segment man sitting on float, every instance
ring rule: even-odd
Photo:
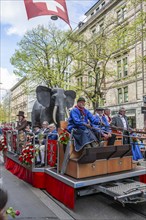
[[[104,109],[99,107],[97,109],[96,107],[95,113],[95,117],[99,120],[99,124],[98,125],[92,124],[93,129],[99,141],[103,140],[103,139],[108,141],[107,145],[114,145],[115,140],[116,136],[117,135],[111,134],[111,132],[110,125],[107,119],[104,114]]]
[[[97,125],[100,123],[99,119],[94,116],[93,116],[91,112],[85,108],[85,98],[81,97],[77,100],[77,104],[70,112],[70,117],[69,117],[67,130],[71,133],[73,129],[73,136],[75,141],[74,143],[75,147],[75,151],[79,151],[84,147],[90,148],[91,147],[97,147],[98,145],[97,138],[93,132],[92,132],[90,123]]]
[[[48,126],[49,130],[48,136],[48,140],[57,140],[58,139],[58,135],[55,124],[53,123]]]
[[[33,130],[35,137],[35,147],[37,151],[36,161],[35,164],[37,165],[41,165],[41,161],[40,148],[40,140],[41,136],[40,138],[41,134],[41,127],[39,123],[37,123],[33,126]]]
[[[35,147],[37,151],[36,162],[35,164],[39,166],[37,167],[44,167],[45,165],[45,149],[44,138],[44,134],[42,132],[41,125],[38,123],[37,123],[32,127],[34,128],[35,140]]]

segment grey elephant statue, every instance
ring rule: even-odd
[[[43,86],[38,86],[36,89],[36,93],[37,99],[35,103],[34,104],[32,111],[32,126],[36,124],[42,124],[44,120],[45,121],[49,121],[47,122],[52,123],[54,122],[57,127],[61,126],[60,125],[60,121],[64,121],[68,111],[67,109],[71,108],[74,104],[74,101],[76,97],[76,95],[75,91],[71,90],[65,90],[61,88],[51,88],[53,89]]]

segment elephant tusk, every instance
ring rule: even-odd
[[[55,124],[57,124],[56,117],[57,110],[57,106],[54,106],[53,113],[53,120]]]

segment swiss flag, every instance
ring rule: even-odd
[[[26,9],[28,19],[30,19],[34,17],[45,15],[54,15],[60,17],[62,19],[71,27],[70,24],[68,16],[66,4],[65,0],[24,0],[24,2]]]

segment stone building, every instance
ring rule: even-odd
[[[105,87],[103,88],[104,106],[108,107],[112,110],[112,115],[115,115],[118,111],[120,107],[125,107],[127,111],[126,113],[129,119],[129,121],[132,127],[143,128],[144,126],[144,120],[146,124],[146,115],[141,113],[141,108],[143,105],[143,98],[146,94],[146,73],[145,64],[143,61],[143,59],[146,54],[146,41],[143,30],[145,28],[142,23],[139,19],[142,11],[146,12],[146,1],[141,1],[137,5],[138,1],[112,0],[98,0],[96,4],[94,4],[85,14],[87,19],[83,22],[80,22],[77,30],[80,35],[87,35],[90,40],[95,37],[101,36],[100,35],[104,29],[106,31],[107,36],[120,33],[117,37],[117,42],[118,48],[115,50],[107,64],[106,68],[107,68],[114,73],[105,79]],[[87,82],[92,81],[88,76]],[[105,25],[106,27],[108,23],[108,27],[105,29]]]
[[[35,89],[36,87],[36,83],[35,86],[33,81],[32,83],[27,80],[26,77],[23,77],[20,81],[13,86],[10,91],[11,95],[10,102],[10,107],[11,115],[10,113],[11,118],[10,121],[13,122],[17,121],[17,115],[18,111],[24,111],[26,119],[29,121],[31,121],[31,114],[33,105],[36,99]]]
[[[23,78],[10,89],[11,95],[10,107],[11,115],[10,113],[11,118],[10,121],[13,122],[17,121],[18,120],[17,115],[19,111],[24,111],[25,113],[26,119],[27,117],[28,98],[26,90],[26,79],[25,77]]]

